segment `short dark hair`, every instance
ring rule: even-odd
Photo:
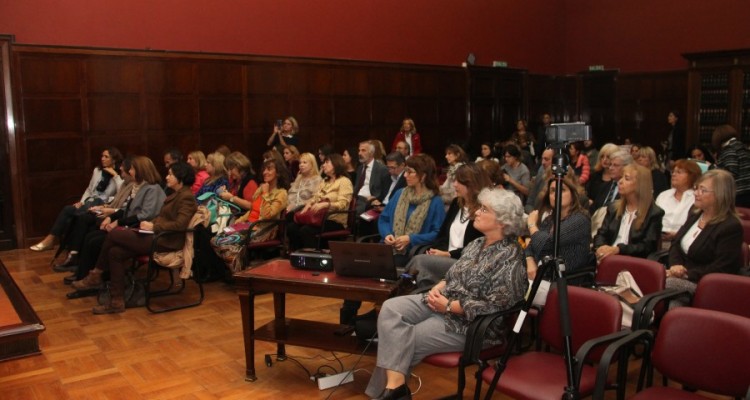
[[[385,158],[386,162],[391,161],[395,162],[399,165],[400,165],[404,164],[405,160],[403,154],[397,151],[394,151],[390,153]]]
[[[179,161],[169,166],[169,168],[173,176],[181,183],[185,186],[191,187],[195,180],[195,172],[190,165],[183,161]]]
[[[520,160],[521,158],[521,153],[520,149],[517,145],[513,144],[505,145],[504,152]]]
[[[341,155],[337,153],[330,153],[325,161],[330,161],[334,169],[334,174],[336,178],[343,177],[341,176],[346,176],[347,172],[346,169],[346,165]]]
[[[183,161],[183,156],[182,152],[178,149],[173,147],[168,149],[164,152],[164,155],[169,154],[172,159],[176,161]]]

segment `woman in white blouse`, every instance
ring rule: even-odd
[[[687,219],[688,214],[694,203],[695,199],[693,187],[698,179],[701,175],[701,169],[694,161],[690,160],[681,159],[675,162],[674,169],[671,176],[671,184],[672,188],[661,193],[656,200],[656,204],[666,212],[662,220],[662,239],[664,243],[672,240],[675,234]]]

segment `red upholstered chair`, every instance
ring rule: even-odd
[[[325,225],[321,226],[321,230],[318,235],[318,249],[322,248],[323,241],[338,240],[346,240],[350,238],[356,240],[356,210],[355,206],[356,202],[356,197],[353,197],[347,210],[333,211],[328,211],[325,216],[324,220],[327,220],[330,215],[339,214],[347,214],[347,225],[344,229],[328,231],[325,230]]]
[[[246,260],[242,265],[249,266],[253,259],[259,252],[264,251],[278,250],[279,256],[283,257],[287,250],[285,241],[286,235],[286,211],[283,211],[278,219],[271,219],[259,220],[251,224],[248,229],[252,230],[257,226],[259,230],[273,229],[277,229],[276,234],[264,241],[255,242],[251,241],[251,236],[247,235],[246,242],[247,251],[246,254]]]
[[[750,277],[738,275],[719,273],[712,273],[704,276],[699,282],[691,305],[696,308],[706,309],[725,312],[750,318]],[[750,337],[746,339],[750,342]]]
[[[501,344],[483,349],[483,341],[484,333],[493,321],[499,317],[503,317],[508,328],[510,330],[522,305],[522,303],[508,310],[489,315],[479,316],[470,325],[466,335],[467,339],[463,352],[450,352],[433,354],[423,359],[424,363],[443,368],[458,368],[458,374],[457,393],[446,398],[462,399],[466,383],[465,370],[468,365],[478,364],[476,375],[477,380],[481,378],[481,373],[488,365],[487,360],[499,358],[507,349],[507,341]]]
[[[750,220],[750,208],[736,207],[735,206],[736,211],[739,215],[741,220]]]
[[[597,370],[590,364],[598,362],[608,343],[627,336],[630,332],[621,330],[621,320],[622,310],[618,301],[612,296],[591,289],[569,286],[568,296],[572,334],[572,350],[575,354],[574,376],[579,384],[580,397],[591,396],[602,399],[603,393],[594,393]],[[567,384],[566,364],[561,354],[534,351],[521,354],[510,358],[495,387],[490,387],[487,399],[495,389],[515,399],[560,399]],[[556,287],[550,290],[545,307],[540,316],[540,337],[558,351],[563,350],[563,340],[560,324],[560,308]],[[491,384],[495,376],[497,368],[486,368],[482,374],[482,379]],[[624,390],[625,371],[618,369],[618,392]],[[604,360],[602,364],[609,366],[611,360]]]
[[[682,295],[682,291],[665,289],[666,279],[666,270],[663,265],[655,261],[641,258],[619,255],[613,255],[606,258],[598,265],[595,280],[599,285],[614,285],[620,271],[627,270],[632,275],[644,295],[634,309],[633,317],[641,315],[644,317],[632,322],[631,326],[633,330],[647,327],[653,311],[654,321],[658,323],[666,310],[666,302],[670,299]]]
[[[670,311],[665,315],[655,341],[651,355],[654,367],[670,380],[674,380],[689,388],[739,398],[747,395],[750,380],[750,319],[718,311],[682,307]],[[631,398],[641,400],[660,399],[705,399],[701,395],[672,387],[648,387]],[[644,359],[644,364],[648,363],[648,359]],[[649,375],[649,386],[652,379]]]
[[[743,242],[746,243],[750,244],[750,220],[744,219],[741,218],[740,220],[743,230]]]

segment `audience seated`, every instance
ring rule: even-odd
[[[310,153],[303,153],[299,159],[299,170],[297,176],[292,183],[288,192],[287,219],[291,221],[294,213],[305,206],[306,202],[318,191],[318,188],[322,181],[315,156]]]
[[[612,181],[609,168],[611,160],[610,157],[613,153],[619,150],[618,146],[612,143],[607,143],[599,150],[597,163],[595,163],[589,180],[586,184],[586,191],[590,199],[594,201],[598,194],[602,185],[606,184]]]
[[[151,220],[159,214],[166,196],[164,191],[161,187],[161,177],[153,163],[148,157],[138,156],[133,158],[132,165],[129,171],[134,183],[125,202],[126,206],[118,209],[100,223],[98,230],[90,231],[85,237],[81,247],[80,260],[76,274],[76,281],[83,279],[95,266],[107,234],[119,227],[123,228],[138,227],[141,222]]]
[[[385,157],[387,153],[383,144],[382,141],[376,139],[372,139],[367,141],[374,146],[374,158],[382,163],[386,162],[385,161]]]
[[[392,151],[397,151],[403,155],[405,159],[409,158],[411,154],[411,149],[409,144],[405,141],[398,141],[395,146],[395,149]]]
[[[498,189],[505,190],[505,186],[504,173],[502,168],[500,164],[496,162],[487,160],[483,160],[476,163],[488,177],[492,186]]]
[[[623,174],[618,183],[618,188],[621,199],[615,202],[607,208],[606,216],[593,241],[596,258],[600,261],[611,254],[619,254],[645,258],[657,250],[658,242],[660,238],[664,211],[654,204],[652,192],[651,172],[646,168],[636,164],[632,164],[623,168]],[[613,159],[613,164],[618,159]]]
[[[254,242],[259,241],[264,241],[274,236],[277,230],[277,225],[259,224],[251,228],[250,224],[260,220],[277,219],[287,206],[287,189],[289,185],[289,174],[284,163],[277,159],[264,160],[262,174],[263,182],[255,192],[251,202],[253,207],[245,214],[236,220],[234,224],[210,240],[214,250],[224,261],[227,267],[233,272],[238,272],[246,267],[243,256],[246,244],[247,235],[251,236],[250,240]]]
[[[651,171],[654,190],[654,196],[655,198],[664,191],[668,189],[667,176],[662,169],[657,160],[655,151],[650,146],[643,146],[634,154],[634,161],[650,170]]]
[[[67,233],[64,238],[60,248],[68,251],[61,251],[60,254],[64,261],[54,263],[53,268],[56,272],[74,271],[78,268],[79,260],[79,254],[82,248],[85,237],[88,233],[98,228],[103,220],[113,214],[119,209],[125,207],[130,196],[134,185],[133,179],[129,172],[131,168],[133,158],[127,157],[122,162],[120,166],[120,176],[123,180],[123,184],[115,195],[112,201],[104,205],[91,207],[88,212],[75,214]],[[68,278],[67,282],[72,282],[73,278]]]
[[[124,295],[126,270],[132,265],[133,258],[139,255],[150,253],[154,234],[142,233],[129,229],[115,229],[107,236],[95,266],[83,280],[74,282],[74,287],[79,290],[83,290],[98,287],[102,282],[102,273],[108,270],[110,274],[110,303],[97,306],[92,310],[94,314],[102,314],[119,313],[125,311]],[[152,221],[141,221],[138,227],[143,230],[150,231],[157,235],[160,231],[175,230],[185,230],[197,209],[195,199],[190,189],[195,177],[194,171],[187,163],[178,162],[171,165],[166,179],[167,185],[174,192],[165,199],[158,216]],[[163,247],[157,251],[173,251],[182,250],[184,246],[185,235],[174,235],[161,241]]]
[[[386,156],[386,166],[390,176],[390,185],[386,194],[382,202],[376,199],[371,202],[371,206],[375,207],[380,213],[396,192],[406,186],[406,180],[404,176],[405,166],[405,159],[401,152],[394,151]]]
[[[436,238],[426,253],[414,256],[405,267],[412,275],[417,275],[417,289],[424,289],[432,287],[444,277],[447,270],[459,259],[464,248],[472,241],[482,235],[473,225],[474,216],[479,207],[478,195],[482,189],[493,187],[488,176],[477,164],[469,163],[461,166],[457,169],[454,184],[457,196],[451,204]],[[493,163],[494,161],[484,160]]]
[[[568,144],[568,150],[570,158],[570,167],[575,173],[581,185],[585,185],[590,178],[591,173],[590,162],[586,154],[583,153],[583,146],[582,141]]]
[[[692,296],[700,279],[707,274],[717,272],[737,274],[742,265],[743,228],[736,214],[734,202],[735,181],[729,172],[721,170],[711,170],[702,175],[696,183],[695,196],[695,211],[689,215],[686,222],[677,232],[670,248],[666,287],[687,290]],[[689,298],[669,303],[671,307],[688,304]]]
[[[299,163],[300,153],[297,147],[293,145],[288,145],[284,147],[282,155],[286,166],[290,174],[290,180],[295,180],[299,170]]]
[[[365,392],[370,398],[387,399],[411,399],[411,394],[406,382],[412,368],[425,357],[433,353],[463,350],[468,326],[477,316],[509,309],[522,300],[528,285],[521,255],[522,251],[517,239],[523,225],[523,210],[521,201],[510,192],[494,189],[484,189],[479,196],[479,207],[475,214],[474,227],[486,236],[472,241],[464,250],[461,257],[447,272],[446,279],[433,287],[428,293],[397,297],[388,300],[384,303],[378,319],[378,344],[377,365]],[[505,323],[499,318],[491,328],[487,344],[496,344],[503,340]]]
[[[304,208],[298,212],[316,211],[326,208],[330,211],[340,211],[347,210],[352,199],[353,191],[351,183],[346,176],[345,165],[341,155],[334,153],[330,153],[323,165],[322,169],[327,179],[320,185],[317,192],[306,202]],[[302,248],[317,248],[318,240],[316,236],[320,231],[321,227],[292,222],[287,225],[287,232],[290,250],[296,250]],[[325,230],[337,230],[346,228],[348,216],[342,212],[330,216],[323,222]],[[323,247],[327,244],[321,243]]]
[[[445,205],[449,205],[456,196],[455,188],[453,186],[453,182],[455,178],[455,173],[458,168],[459,167],[468,161],[466,153],[460,146],[454,144],[448,145],[445,150],[445,158],[448,164],[448,168],[446,174],[446,179],[439,188],[439,193]]]
[[[342,156],[346,166],[347,177],[349,178],[352,183],[353,188],[357,182],[357,174],[360,168],[360,165],[357,146],[349,146],[342,152]]]
[[[191,190],[195,196],[206,181],[210,175],[207,171],[206,167],[207,161],[205,156],[202,151],[198,150],[199,151],[194,151],[188,154],[187,163],[192,167],[195,172],[195,181],[191,187]]]
[[[512,145],[507,145],[504,150],[504,161],[503,170],[505,171],[504,178],[506,182],[506,188],[512,191],[523,201],[529,194],[529,185],[531,177],[530,172],[526,165],[521,162],[521,152],[518,146]]]
[[[479,162],[483,160],[488,160],[493,161],[499,163],[499,159],[494,156],[492,149],[492,144],[489,142],[485,142],[481,144],[481,150],[480,155],[476,158],[475,162]]]
[[[402,141],[406,143],[410,151],[409,154],[405,154],[406,158],[410,156],[422,153],[422,147],[420,134],[417,131],[414,121],[410,118],[405,118],[402,122],[402,126],[400,130],[396,135],[392,144],[391,150],[397,150],[397,144]]]
[[[204,180],[203,184],[196,193],[196,198],[205,193],[214,193],[218,194],[220,190],[224,190],[229,184],[226,171],[224,164],[225,160],[225,156],[219,152],[214,152],[216,153],[209,154],[206,161],[206,172],[208,173],[208,177]]]
[[[658,195],[655,204],[666,212],[662,221],[662,240],[670,243],[678,229],[684,224],[693,205],[695,199],[694,194],[693,187],[696,181],[701,175],[701,171],[699,166],[695,162],[690,160],[680,159],[675,162],[671,177],[671,182],[672,188],[665,191]]]
[[[364,213],[374,201],[382,202],[384,199],[391,185],[390,175],[387,168],[380,159],[375,157],[375,152],[376,146],[370,141],[364,141],[359,143],[358,152],[360,166],[357,172],[354,188],[354,194],[356,201],[355,207],[357,216]],[[361,235],[366,235],[374,233],[374,227],[369,226],[367,222],[358,218],[358,233]]]
[[[235,151],[225,158],[225,167],[229,175],[230,186],[228,190],[220,191],[219,195],[222,199],[237,205],[244,210],[249,210],[252,206],[251,200],[258,186],[255,180],[255,172],[249,159],[242,153]]]
[[[90,207],[104,204],[118,191],[123,182],[118,172],[122,159],[122,155],[116,147],[109,147],[102,152],[100,161],[101,165],[94,168],[89,184],[78,202],[64,207],[58,215],[48,235],[40,242],[30,247],[31,251],[42,251],[51,250],[65,232],[75,215],[87,212]]]
[[[528,124],[526,120],[521,119],[516,121],[516,127],[517,129],[511,136],[510,142],[519,147],[519,153],[518,160],[525,165],[529,171],[536,171],[536,161],[543,148],[542,144],[536,140],[534,134],[528,131]]]
[[[525,212],[529,213],[536,209],[538,209],[541,203],[541,197],[540,196],[548,185],[549,181],[553,177],[551,168],[552,164],[552,160],[555,154],[553,149],[548,148],[543,151],[541,156],[539,169],[532,181],[529,187],[529,194],[527,197],[524,208]]]
[[[561,224],[558,228],[560,235],[559,250],[558,254],[565,260],[566,272],[574,272],[590,264],[590,228],[591,221],[584,205],[580,200],[584,189],[576,182],[574,177],[569,175],[563,178],[561,205]],[[530,279],[534,279],[539,263],[546,256],[554,256],[554,243],[555,201],[557,180],[551,177],[541,197],[540,207],[528,214],[527,225],[530,239],[525,250],[527,272]]]

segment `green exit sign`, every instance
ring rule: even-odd
[[[604,66],[602,65],[591,65],[588,67],[589,71],[602,71],[604,70]]]

